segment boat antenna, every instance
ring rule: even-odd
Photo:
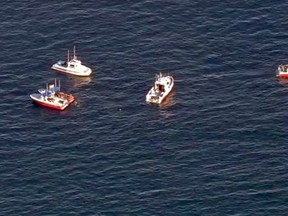
[[[69,62],[69,49],[68,49],[67,62]]]
[[[72,58],[76,59],[75,50],[75,44],[74,46],[74,57]]]

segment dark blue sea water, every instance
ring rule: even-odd
[[[288,146],[288,108],[288,81],[277,79],[275,71],[279,63],[288,63],[288,29],[287,1],[258,0],[244,1],[196,0],[94,1],[13,1],[3,0],[0,9],[0,100],[0,215],[95,215],[99,216],[130,215],[204,215],[263,216],[288,215]],[[29,95],[56,78],[61,80],[63,90],[75,95],[77,102],[63,112],[37,106],[31,102]],[[166,103],[159,107],[145,103],[145,95],[153,83],[155,73],[161,71],[169,73],[175,77],[175,89]],[[79,58],[93,69],[93,75],[87,79],[64,75],[51,70],[52,64],[66,57],[67,49],[73,49],[74,44]]]

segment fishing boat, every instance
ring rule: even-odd
[[[146,96],[146,102],[157,104],[161,104],[164,100],[169,94],[172,90],[174,85],[174,78],[171,76],[167,74],[164,74],[160,72],[159,74],[156,74],[155,79],[154,85],[149,91]]]
[[[287,63],[286,65],[281,64],[280,66],[279,64],[277,71],[276,76],[280,78],[288,78],[288,67]]]
[[[46,88],[44,89],[40,89],[39,88],[38,93],[34,93],[30,95],[30,96],[34,103],[38,104],[38,105],[42,106],[59,110],[63,110],[67,108],[74,100],[74,96],[70,94],[65,93],[60,90],[60,79],[59,81],[55,80],[56,81],[52,84],[46,84]]]
[[[63,72],[65,73],[74,75],[79,76],[89,76],[92,72],[92,70],[88,67],[82,64],[81,60],[78,59],[75,53],[75,45],[74,48],[74,53],[72,58],[70,60],[69,51],[68,49],[67,60],[68,61],[65,61],[61,60],[54,64],[53,64],[51,68],[57,71]]]

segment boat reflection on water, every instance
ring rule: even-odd
[[[158,105],[160,108],[161,109],[166,109],[171,107],[175,105],[176,103],[174,95],[175,97],[175,91],[173,88],[172,90],[168,96],[166,97],[162,103]]]
[[[89,75],[89,77],[80,77],[72,76],[68,76],[68,83],[72,85],[74,87],[82,87],[87,86],[91,83],[92,79]]]
[[[287,78],[283,78],[277,77],[279,84],[286,86],[288,85],[288,79]]]
[[[176,104],[175,95],[175,91],[174,88],[161,104],[157,105],[159,106],[159,113],[162,118],[167,119],[172,118],[170,117],[175,116],[175,113],[173,109],[168,109],[175,106]]]

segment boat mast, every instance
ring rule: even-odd
[[[68,49],[67,62],[69,62],[69,49]]]
[[[74,54],[73,58],[76,59],[75,50],[75,44],[74,46]]]

